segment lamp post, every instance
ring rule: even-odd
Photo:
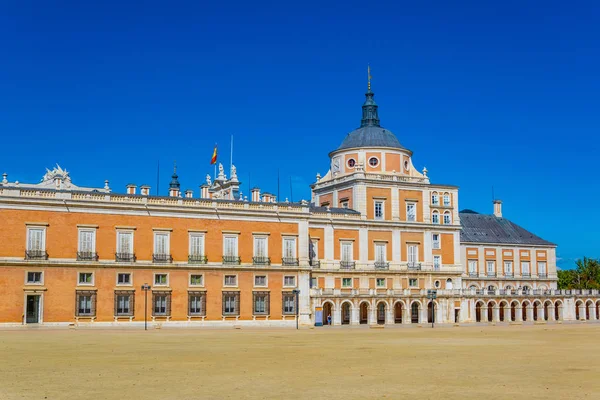
[[[431,317],[432,321],[432,328],[434,328],[435,312],[435,305],[434,301],[437,297],[437,291],[435,290],[428,290],[427,293],[427,299],[430,299],[431,301],[432,309],[432,313]]]
[[[144,329],[147,330],[147,294],[150,287],[151,286],[146,283],[142,285],[141,288],[145,293],[145,297],[144,318]]]
[[[296,329],[299,329],[299,298],[300,290],[298,289],[294,289],[293,292],[295,296],[295,300],[296,306],[295,305],[296,323]]]

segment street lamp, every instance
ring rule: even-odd
[[[432,313],[431,317],[432,321],[432,328],[434,327],[435,311],[435,305],[434,301],[437,297],[437,291],[435,290],[428,290],[427,293],[427,299],[430,299],[431,301],[432,309]]]
[[[144,318],[144,327],[146,331],[147,329],[147,295],[149,288],[150,290],[150,285],[146,283],[142,285],[141,288],[145,293],[145,297]]]
[[[296,317],[296,329],[298,329],[299,319],[299,297],[300,291],[299,289],[295,289],[294,288],[293,293],[295,295],[295,299],[296,307],[295,305]]]

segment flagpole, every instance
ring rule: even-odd
[[[230,154],[230,178],[231,176],[232,169],[233,165],[233,134],[231,134]]]

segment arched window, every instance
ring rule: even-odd
[[[446,206],[450,206],[450,194],[446,192],[446,193],[443,194],[443,205]]]
[[[440,219],[439,212],[437,211],[433,211],[432,216],[432,223],[434,224],[438,224],[440,223]]]
[[[433,205],[439,205],[439,196],[438,192],[432,192],[431,199],[432,206]]]
[[[448,290],[452,290],[453,288],[453,282],[451,278],[448,278],[446,282],[446,289]]]
[[[446,226],[447,225],[451,224],[451,215],[449,211],[445,211],[443,217],[444,219],[443,222]]]

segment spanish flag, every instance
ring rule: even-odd
[[[217,146],[215,145],[213,153],[210,164],[212,165],[216,164],[217,160]]]

